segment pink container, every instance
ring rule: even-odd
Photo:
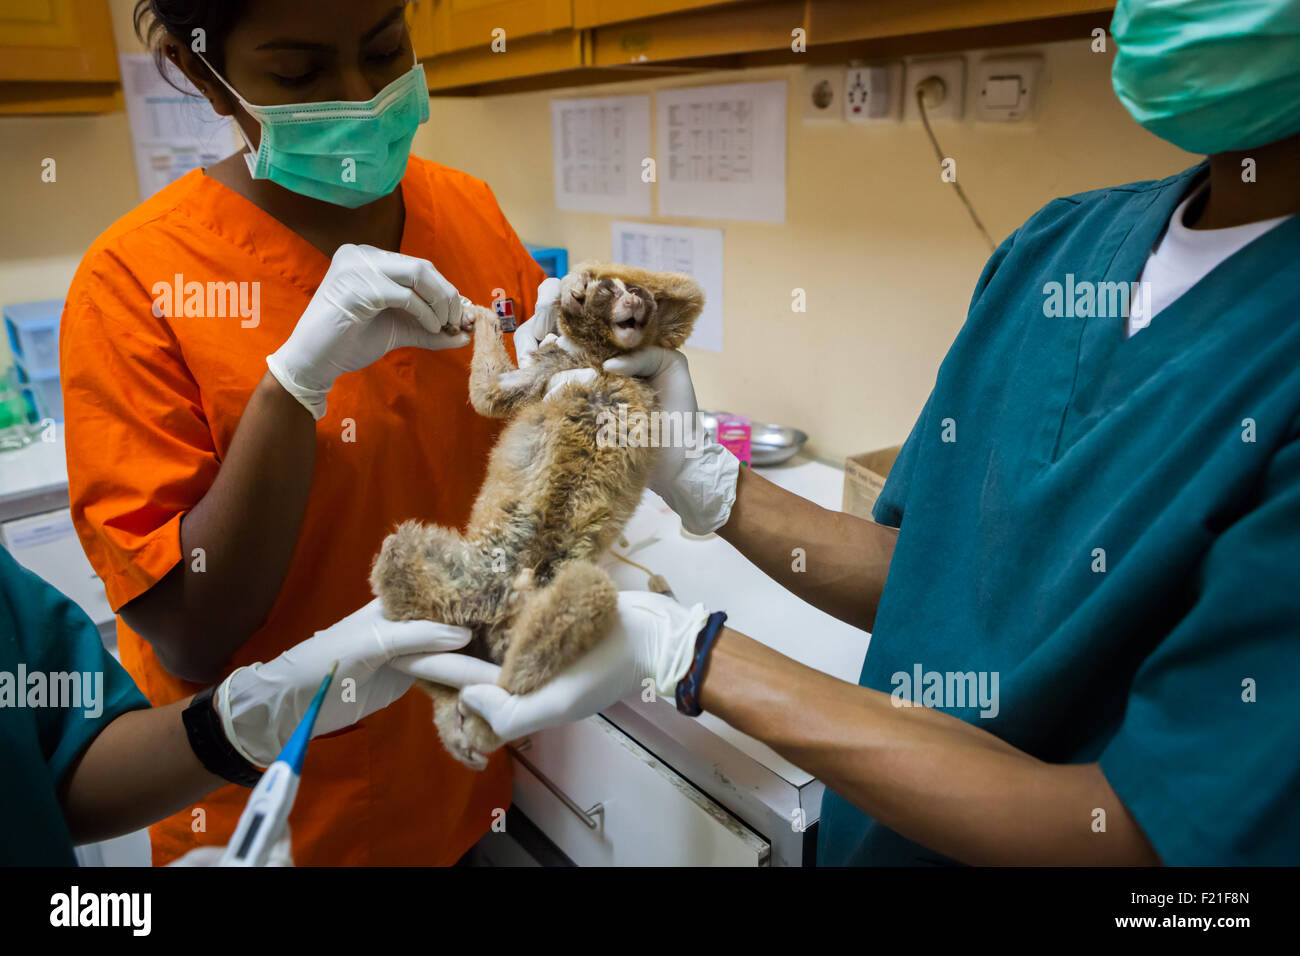
[[[744,466],[749,466],[751,457],[751,421],[748,416],[720,414],[716,417],[717,429],[717,441],[735,455]]]

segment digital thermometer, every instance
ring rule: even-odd
[[[219,865],[224,866],[265,866],[271,851],[282,835],[299,786],[301,769],[317,716],[328,688],[337,669],[336,660],[322,682],[305,715],[278,757],[266,770],[252,793]]]

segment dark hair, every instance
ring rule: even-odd
[[[204,30],[205,46],[204,56],[219,70],[224,70],[222,45],[231,28],[243,11],[247,0],[137,0],[133,16],[136,35],[153,50],[159,72],[171,83],[162,48],[163,38],[169,34],[179,42],[188,46],[192,42],[193,30],[198,29]]]

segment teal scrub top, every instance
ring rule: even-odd
[[[1087,193],[1050,202],[1001,245],[980,277],[966,321],[939,370],[936,384],[875,505],[875,520],[901,529],[859,684],[926,703],[921,688],[934,687],[933,670],[952,693],[932,699],[940,708],[1047,762],[1097,763],[1165,864],[1300,864],[1300,394],[1300,217],[1289,218],[1227,259],[1130,339],[1122,315],[1091,315],[1081,283],[1135,282],[1178,203],[1206,174],[1205,163],[1170,178]],[[818,860],[823,865],[952,863],[879,824],[834,793],[826,794],[819,831]],[[997,675],[997,710],[962,700],[948,672]],[[1045,286],[1071,277],[1078,308],[1045,310]],[[1084,808],[1078,826],[1093,827],[1092,810]]]
[[[98,631],[85,612],[40,578],[20,566],[4,548],[0,548],[0,749],[4,762],[4,781],[0,789],[0,866],[75,866],[72,841],[57,794],[62,781],[90,742],[119,715],[150,704],[103,645]],[[96,690],[97,674],[102,675],[102,690]],[[75,686],[71,674],[82,675]]]

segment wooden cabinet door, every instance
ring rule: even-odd
[[[573,26],[579,29],[700,9],[704,7],[731,5],[747,0],[573,0]]]
[[[669,16],[617,23],[592,28],[592,65],[599,67],[613,67],[631,64],[789,49],[794,29],[804,25],[806,6],[804,0],[769,0],[769,2],[712,4]]]
[[[560,87],[570,85],[562,76],[587,65],[587,31],[562,30],[552,33],[520,38],[507,46],[508,56],[491,52],[486,48],[440,53],[423,62],[430,92],[454,91],[459,95],[476,95],[485,87],[517,86],[522,82],[531,88]],[[552,83],[544,79],[548,74],[556,77]]]
[[[436,35],[434,20],[435,0],[408,0],[406,7],[407,22],[415,55],[420,60],[427,59],[436,53],[435,39]]]
[[[508,54],[510,40],[570,28],[573,23],[571,0],[431,0],[434,4],[433,21],[433,45],[435,54],[480,48],[488,51],[494,39],[494,31],[503,30]]]
[[[809,36],[813,43],[843,42],[866,38],[876,39],[887,37],[1005,26],[1020,22],[1060,20],[1075,16],[1110,13],[1114,7],[1114,0],[924,0],[874,0],[868,3],[857,0],[813,0],[808,4]],[[1065,32],[1053,39],[1063,39],[1073,34]],[[1022,40],[1009,38],[1007,42],[1013,45]]]
[[[117,82],[119,75],[110,12],[106,0],[0,0],[0,81],[33,83],[54,82]]]

